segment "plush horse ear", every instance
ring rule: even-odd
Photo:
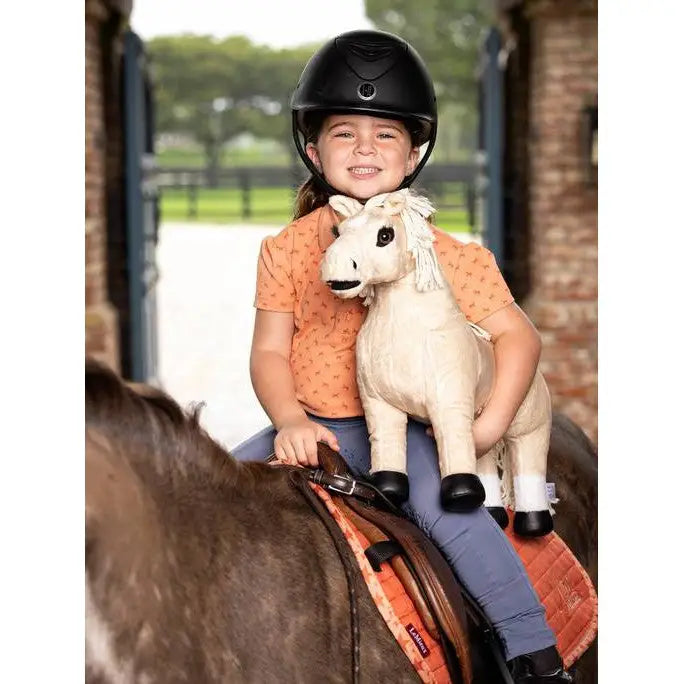
[[[406,206],[408,194],[408,189],[401,190],[377,195],[367,200],[365,207],[368,209],[381,207],[386,214],[390,216],[399,214]]]
[[[329,203],[332,208],[343,217],[348,218],[359,213],[363,210],[363,205],[355,199],[342,195],[334,195],[329,198]]]
[[[382,207],[385,200],[389,195],[391,193],[383,193],[373,196],[366,201],[364,207],[366,209],[370,209]]]

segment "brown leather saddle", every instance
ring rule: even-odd
[[[355,479],[342,457],[324,444],[319,444],[318,452],[320,469],[311,479],[326,486],[337,506],[372,544],[365,553],[377,571],[381,562],[387,560],[403,584],[426,628],[434,640],[442,646],[452,682],[469,683],[483,680],[474,672],[472,643],[474,636],[474,626],[488,644],[486,658],[495,660],[499,676],[486,681],[511,681],[500,647],[486,618],[474,601],[460,584],[442,554],[422,531],[400,513],[396,514],[369,501],[353,496],[354,488],[367,488],[367,483]],[[327,480],[321,471],[329,476]]]

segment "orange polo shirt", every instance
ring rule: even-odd
[[[359,297],[350,300],[339,299],[320,278],[319,268],[326,249],[333,241],[332,227],[338,222],[334,210],[327,204],[292,223],[278,234],[263,241],[258,262],[255,307],[262,310],[293,313],[295,329],[290,360],[297,398],[306,410],[313,414],[331,418],[359,416],[363,414],[356,378],[355,340],[367,310]],[[459,306],[470,321],[476,323],[514,301],[491,252],[476,243],[463,243],[433,227],[436,240],[434,244],[440,265]]]

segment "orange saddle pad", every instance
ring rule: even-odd
[[[513,533],[513,513],[509,510],[509,524],[505,532],[526,568],[536,592],[545,607],[548,621],[557,638],[558,649],[567,668],[575,662],[591,644],[597,633],[598,609],[596,592],[588,575],[562,539],[554,532],[541,538],[524,538]],[[319,485],[309,484],[322,500],[342,531],[354,554],[370,593],[386,623],[422,681],[431,684],[448,684],[450,680],[442,648],[429,635],[402,584],[388,563],[382,563],[381,572],[375,573],[363,552],[370,544],[366,538],[338,508],[328,493]]]
[[[547,620],[557,639],[557,646],[566,667],[570,666],[585,652],[597,635],[598,625],[598,604],[597,593],[589,576],[563,540],[554,532],[539,538],[524,538],[513,533],[513,513],[509,510],[509,524],[505,532],[525,566],[534,588],[546,609]]]

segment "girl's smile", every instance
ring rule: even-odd
[[[375,177],[381,170],[380,168],[373,166],[369,167],[365,166],[360,166],[356,167],[351,167],[347,170],[354,176],[360,178],[367,178]]]

